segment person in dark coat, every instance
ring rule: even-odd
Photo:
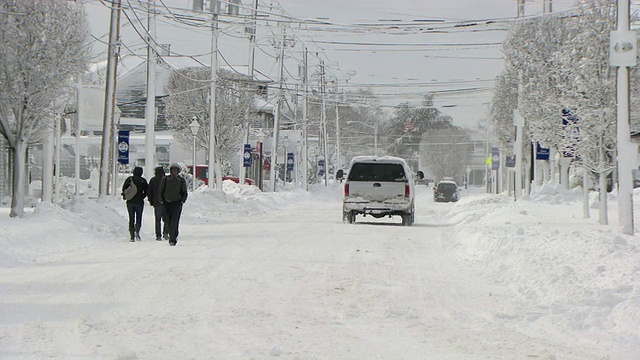
[[[185,179],[179,175],[181,169],[179,165],[174,163],[170,167],[170,174],[167,176],[161,179],[159,187],[160,200],[163,206],[168,226],[169,238],[169,244],[174,247],[177,243],[177,239],[179,232],[179,222],[183,205],[187,199],[187,187]]]
[[[142,167],[135,167],[133,171],[133,175],[127,178],[124,183],[122,189],[122,195],[125,200],[125,191],[133,182],[138,190],[135,195],[130,199],[126,201],[129,218],[129,223],[130,241],[132,242],[141,240],[140,235],[140,231],[142,224],[142,216],[144,208],[144,200],[147,195],[148,184],[145,178],[142,177],[143,171]]]
[[[159,191],[159,186],[161,181],[165,176],[164,167],[159,166],[154,169],[154,176],[149,181],[149,186],[147,196],[150,205],[154,208],[155,224],[155,230],[156,240],[160,241],[164,238],[165,240],[169,239],[168,230],[168,226],[164,212],[164,207],[161,202]]]

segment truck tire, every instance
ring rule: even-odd
[[[402,225],[405,226],[409,226],[413,225],[414,221],[414,214],[413,212],[411,213],[407,213],[402,215]]]

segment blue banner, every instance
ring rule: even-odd
[[[125,130],[120,130],[118,134],[118,162],[122,164],[129,164],[129,131]]]
[[[251,153],[251,145],[249,144],[244,144],[243,161],[243,166],[246,167],[251,167],[252,162]]]
[[[294,153],[287,153],[287,171],[293,171],[294,167],[295,160],[294,159]]]
[[[318,169],[318,174],[319,176],[323,176],[325,172],[325,163],[324,159],[320,159],[319,158],[317,167]]]
[[[496,147],[493,147],[492,150],[492,170],[499,170],[500,168],[500,149]]]
[[[506,156],[505,163],[506,167],[513,168],[516,166],[516,156],[514,155],[510,156]]]
[[[541,146],[539,142],[536,142],[537,146],[536,157],[537,160],[549,160],[550,154],[550,148],[545,148]]]

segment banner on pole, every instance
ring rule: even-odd
[[[249,144],[244,144],[243,160],[244,158],[243,165],[245,167],[251,167],[252,162],[251,153],[251,145]]]
[[[120,130],[118,133],[118,162],[122,164],[129,164],[129,131],[125,130]]]

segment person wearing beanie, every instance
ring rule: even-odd
[[[154,176],[149,181],[147,196],[149,203],[154,209],[155,223],[155,230],[156,240],[161,241],[164,237],[165,241],[169,239],[168,230],[168,226],[164,212],[164,207],[162,206],[159,191],[159,186],[161,181],[165,176],[164,167],[159,166],[154,169]]]
[[[142,177],[143,171],[142,167],[135,167],[133,171],[133,175],[127,178],[124,183],[122,189],[122,194],[123,198],[126,202],[129,218],[129,225],[130,241],[132,242],[141,240],[140,235],[140,231],[142,224],[142,216],[144,208],[144,200],[147,195],[148,184],[145,178]],[[131,189],[137,190],[130,195],[129,194]]]
[[[167,176],[162,178],[160,182],[159,189],[160,200],[165,212],[168,226],[169,238],[169,244],[174,247],[177,243],[177,239],[179,234],[179,222],[183,205],[187,199],[187,187],[185,179],[180,175],[181,167],[175,163],[170,165],[170,174]]]

